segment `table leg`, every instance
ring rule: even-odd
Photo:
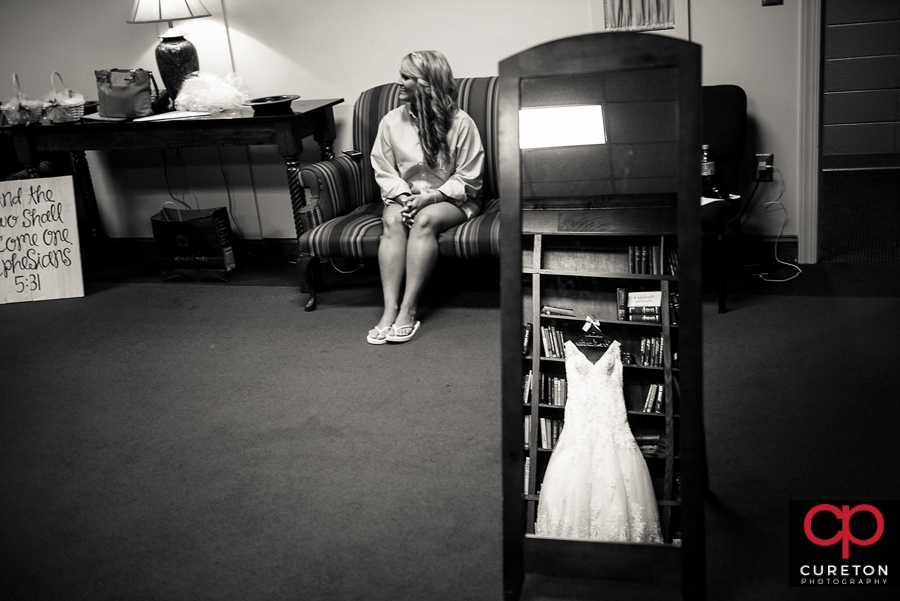
[[[92,241],[96,241],[106,238],[106,234],[104,230],[100,216],[88,163],[84,151],[70,152],[72,159],[74,184],[80,194],[89,230],[89,236]]]
[[[299,239],[303,232],[303,226],[301,218],[301,211],[305,205],[305,193],[300,178],[300,154],[285,157],[289,190],[298,243],[297,269],[299,278],[305,291],[309,293],[309,297],[305,306],[305,310],[310,311],[314,309],[316,304],[316,269],[319,265],[312,265],[319,260],[312,261],[312,257],[301,257],[299,251]]]
[[[305,205],[305,193],[299,176],[300,170],[300,155],[294,155],[285,157],[289,190],[296,231],[298,240],[303,231],[303,226],[300,216],[301,210]]]
[[[313,136],[315,140],[320,146],[321,160],[329,160],[334,158],[334,141],[336,137],[336,131],[333,112],[330,108],[325,112],[323,117],[324,121],[324,127]]]
[[[329,160],[335,158],[334,151],[334,139],[324,140],[319,142],[321,157],[322,160]]]

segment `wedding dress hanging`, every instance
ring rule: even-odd
[[[593,364],[572,341],[566,341],[565,348],[568,389],[564,427],[548,464],[541,489],[535,532],[541,536],[638,543],[662,543],[656,498],[647,466],[628,424],[623,392],[620,344],[614,340],[599,360]]]

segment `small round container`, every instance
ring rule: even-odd
[[[255,115],[275,115],[292,114],[291,103],[301,97],[297,95],[282,95],[280,96],[273,96],[251,99],[245,104],[252,107]]]

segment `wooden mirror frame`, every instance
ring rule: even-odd
[[[503,508],[504,598],[519,599],[526,573],[565,577],[641,581],[680,586],[684,598],[701,599],[705,597],[705,557],[704,502],[708,488],[702,398],[701,257],[700,248],[701,46],[667,36],[615,32],[576,36],[539,45],[503,60],[499,67],[499,123],[501,222],[501,289]],[[625,544],[530,537],[525,534],[523,405],[522,400],[523,365],[522,344],[523,313],[522,258],[522,194],[518,120],[520,105],[520,83],[523,78],[591,74],[623,70],[671,68],[677,72],[677,196],[672,227],[677,236],[679,265],[678,286],[680,300],[678,344],[680,397],[681,546]]]

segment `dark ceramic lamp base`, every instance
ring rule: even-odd
[[[197,52],[193,44],[176,30],[171,29],[162,36],[161,41],[156,50],[157,64],[162,81],[172,100],[176,98],[186,78],[199,70],[199,62]]]

